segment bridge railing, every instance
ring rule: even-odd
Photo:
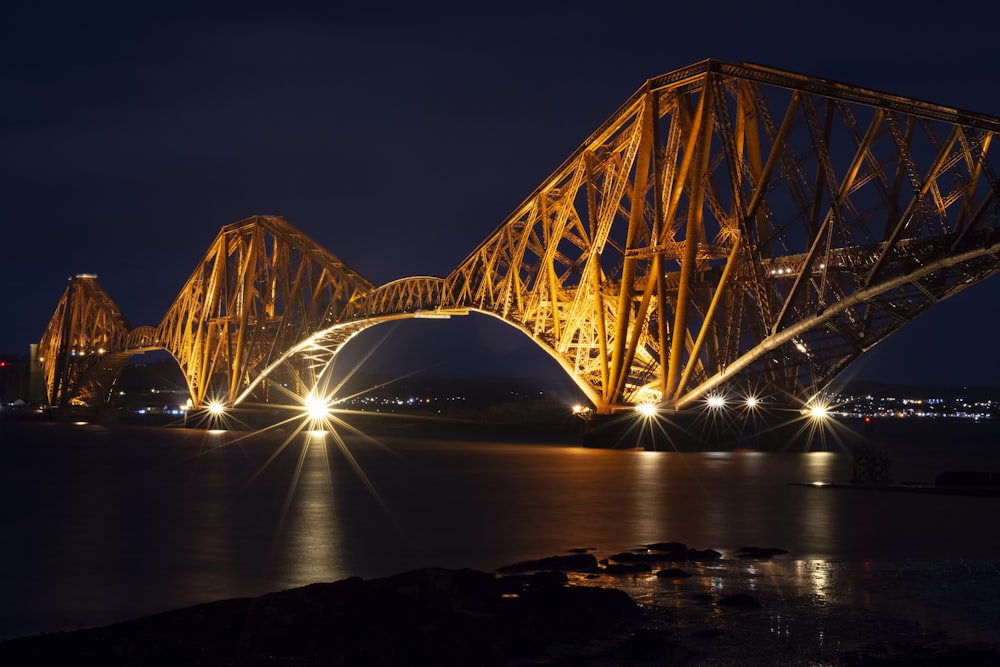
[[[417,276],[394,281],[378,287],[365,294],[356,307],[355,316],[368,318],[411,313],[436,311],[444,304],[445,279],[428,276]]]

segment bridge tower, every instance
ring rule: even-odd
[[[98,283],[96,274],[79,274],[70,279],[37,348],[36,361],[41,365],[47,402],[54,405],[107,405],[115,382],[130,354],[123,354],[131,326],[105,291]]]

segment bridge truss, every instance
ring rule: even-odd
[[[997,174],[988,156],[998,119],[753,65],[708,61],[648,81],[495,231],[447,280],[452,302],[481,308],[518,325],[562,359],[601,412],[608,413],[627,403],[648,402],[680,408],[726,387],[803,399],[821,390],[853,360],[933,304],[997,272]]]
[[[224,228],[158,327],[131,328],[92,277],[73,279],[39,345],[51,402],[105,401],[120,366],[132,352],[168,349],[179,362],[198,406],[214,396],[227,403],[264,399],[276,386],[298,394],[314,385],[344,343],[360,330],[389,319],[477,311],[500,318],[525,333],[556,359],[603,414],[643,401],[680,409],[723,389],[805,400],[823,389],[856,358],[934,304],[998,272],[998,181],[990,150],[1000,119],[759,66],[706,61],[648,81],[446,278],[411,277],[377,287],[279,218],[256,217]]]

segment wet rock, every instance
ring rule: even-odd
[[[653,564],[671,560],[668,555],[657,553],[650,553],[622,552],[609,556],[609,561],[620,563],[638,563]]]
[[[627,575],[651,572],[653,567],[651,563],[641,562],[633,563],[611,563],[605,566],[603,572],[609,575]]]
[[[609,557],[609,561],[621,563],[644,563],[655,564],[675,562],[703,562],[716,560],[722,557],[721,553],[713,549],[696,549],[688,548],[680,543],[658,543],[651,546],[659,546],[676,545],[666,549],[661,549],[639,552],[634,551],[617,553]]]
[[[576,553],[567,555],[557,555],[535,560],[531,560],[505,566],[498,569],[499,573],[510,573],[546,570],[556,570],[580,572],[587,572],[597,570],[598,564],[596,557],[588,553]]]
[[[651,544],[645,546],[647,550],[671,553],[685,553],[688,549],[686,544],[678,542],[658,542]]]
[[[508,595],[519,594],[529,588],[560,587],[568,583],[568,576],[562,571],[542,571],[529,574],[515,574],[502,577],[498,582],[502,594]]]

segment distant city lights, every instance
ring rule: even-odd
[[[720,386],[701,398],[701,408],[713,418],[724,417],[749,419],[764,410],[777,411],[791,410],[791,414],[813,422],[827,421],[831,419],[861,419],[874,426],[873,419],[938,419],[991,420],[1000,418],[1000,398],[974,388],[967,393],[956,391],[936,396],[929,391],[927,396],[856,393],[827,391],[795,406],[746,388],[727,392]],[[386,388],[336,399],[325,398],[318,392],[296,400],[292,407],[305,417],[316,422],[331,418],[335,411],[386,413],[406,413],[474,417],[478,412],[489,413],[491,419],[500,414],[523,415],[526,410],[556,415],[560,410],[584,420],[596,418],[595,407],[584,402],[573,404],[551,394],[532,390],[513,390],[485,401],[482,396],[458,391],[411,390],[401,392]],[[183,417],[185,425],[200,415],[211,418],[230,417],[236,407],[220,398],[212,398],[197,406],[192,403],[186,390],[176,387],[152,387],[139,391],[115,390],[114,397],[120,408],[135,414],[153,417],[172,415]],[[667,418],[674,409],[650,393],[634,397],[630,409],[643,418]],[[11,404],[0,404],[0,409],[12,409]]]

